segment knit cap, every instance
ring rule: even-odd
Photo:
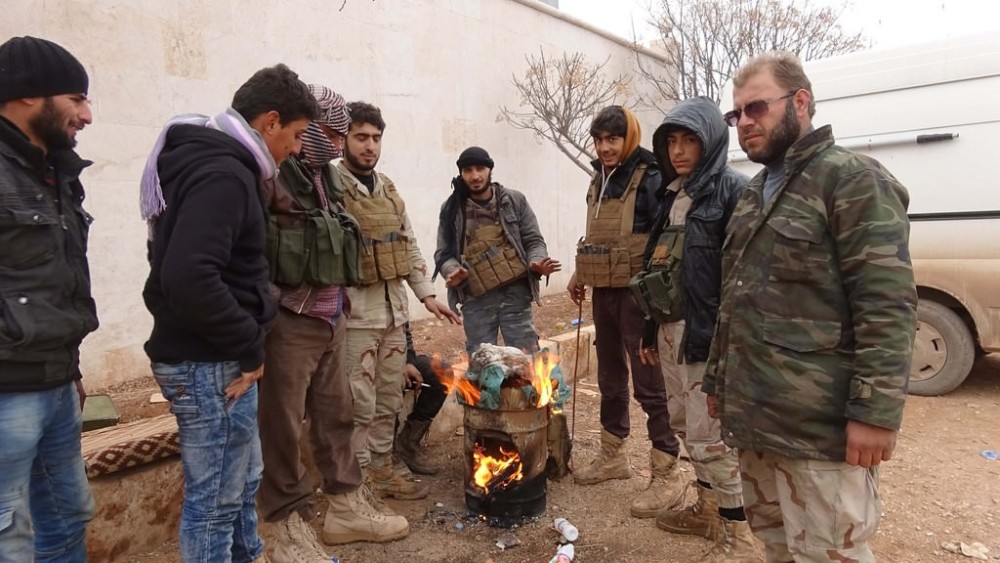
[[[466,167],[470,166],[479,165],[485,166],[492,170],[494,167],[494,162],[486,150],[477,146],[471,146],[463,151],[460,155],[456,163],[460,171]]]
[[[66,94],[87,94],[89,86],[89,78],[83,65],[66,49],[55,43],[44,39],[28,36],[11,38],[0,46],[0,102],[21,98],[44,97]]]

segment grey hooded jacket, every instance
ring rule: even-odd
[[[665,189],[678,176],[669,159],[667,144],[669,132],[681,129],[694,133],[701,140],[702,152],[701,159],[684,184],[684,189],[693,202],[686,218],[682,268],[685,330],[683,346],[684,361],[688,363],[704,362],[708,357],[721,296],[721,250],[725,235],[725,229],[740,196],[749,181],[747,176],[727,166],[729,130],[716,103],[707,97],[695,97],[681,102],[670,110],[653,136],[653,149],[663,174],[662,198],[643,259],[647,265],[659,237],[668,224],[669,210],[676,193]]]

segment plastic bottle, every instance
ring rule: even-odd
[[[573,543],[567,543],[559,548],[555,556],[551,559],[549,563],[571,563],[575,556],[575,549]]]
[[[575,542],[579,536],[578,529],[564,518],[554,518],[554,526],[555,530],[561,533],[566,542]]]

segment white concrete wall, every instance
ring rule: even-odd
[[[306,81],[327,84],[351,100],[363,99],[381,106],[387,125],[379,169],[393,178],[405,198],[425,259],[432,261],[439,206],[448,195],[458,153],[472,143],[487,148],[497,163],[494,178],[525,193],[538,215],[552,255],[571,269],[575,242],[584,230],[586,176],[550,145],[496,120],[499,106],[519,104],[510,76],[524,74],[526,53],[584,52],[594,62],[610,57],[608,73],[633,72],[633,55],[625,45],[529,0],[349,0],[341,12],[341,0],[302,0],[291,2],[247,0],[9,0],[0,23],[0,38],[29,34],[51,39],[70,49],[89,69],[95,122],[80,134],[79,152],[96,163],[83,176],[88,193],[87,208],[96,218],[89,243],[94,287],[102,326],[83,345],[83,371],[90,390],[149,374],[142,346],[152,324],[139,295],[149,269],[145,257],[145,226],[138,216],[138,178],[152,143],[165,119],[182,112],[218,113],[228,104],[235,89],[259,68],[283,61]],[[661,116],[642,112],[644,146]],[[547,291],[562,291],[569,273],[554,277]],[[427,315],[418,303],[412,310]]]

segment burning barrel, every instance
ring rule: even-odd
[[[465,444],[464,453],[466,472],[465,500],[470,511],[489,517],[510,518],[538,516],[544,512],[546,503],[546,479],[545,468],[548,455],[548,443],[547,432],[549,411],[547,407],[518,410],[485,409],[464,405]]]
[[[531,357],[517,349],[484,344],[470,357],[468,370],[459,376],[449,369],[436,369],[442,382],[457,395],[464,408],[464,433],[465,495],[467,507],[474,513],[489,517],[508,519],[536,516],[544,513],[546,500],[546,466],[549,456],[548,425],[553,412],[558,412],[569,395],[556,357],[544,350]]]

